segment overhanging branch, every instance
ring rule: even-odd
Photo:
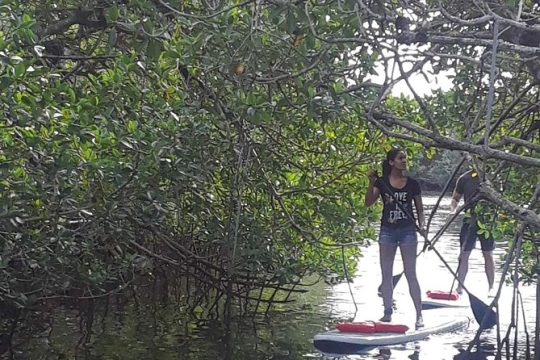
[[[509,153],[489,147],[486,147],[453,139],[446,136],[436,134],[420,126],[398,118],[392,114],[376,112],[378,113],[374,113],[374,117],[384,121],[384,122],[400,126],[422,136],[432,140],[433,142],[432,146],[454,150],[464,151],[482,156],[486,158],[493,158],[512,162],[524,166],[529,166],[540,167],[540,159]],[[420,143],[426,143],[424,141]]]
[[[76,24],[81,25],[87,26],[93,28],[105,28],[107,24],[106,20],[102,12],[104,10],[99,8],[100,12],[98,15],[97,19],[91,19],[91,17],[96,15],[97,10],[91,9],[74,9],[70,15],[70,16],[55,23],[46,27],[40,35],[42,37],[46,37],[50,35],[54,35],[61,34],[67,31],[71,26]]]
[[[536,227],[540,229],[540,216],[533,211],[520,206],[509,200],[505,198],[500,194],[491,186],[484,182],[480,184],[479,189],[480,193],[484,195],[484,197],[492,203],[508,211],[522,221],[528,224]],[[538,194],[540,187],[538,184],[535,194]]]

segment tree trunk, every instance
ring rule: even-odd
[[[540,264],[537,264],[536,270],[537,272],[537,277],[536,300],[536,311],[535,332],[535,354],[534,359],[536,360],[540,360]]]

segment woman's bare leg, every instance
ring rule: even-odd
[[[382,275],[382,291],[383,303],[385,311],[385,316],[392,313],[393,287],[392,279],[393,273],[393,265],[396,252],[398,246],[394,244],[379,243],[380,255],[380,263]]]
[[[421,316],[421,292],[416,272],[416,257],[417,243],[408,243],[406,244],[401,244],[400,249],[403,262],[404,270],[405,275],[409,285],[409,289],[410,295],[413,301],[416,311],[417,318]]]

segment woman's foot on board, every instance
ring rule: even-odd
[[[385,309],[383,317],[379,319],[379,321],[384,322],[391,322],[392,320],[392,309],[386,310],[388,309]]]
[[[422,315],[418,315],[416,320],[415,327],[417,330],[424,327],[424,324]]]

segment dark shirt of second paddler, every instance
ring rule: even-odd
[[[479,180],[478,175],[474,170],[470,170],[460,176],[456,184],[455,191],[463,195],[465,204],[468,204],[471,200],[478,192]],[[475,219],[475,210],[474,205],[476,204],[471,204],[469,212],[471,216],[471,219]]]

